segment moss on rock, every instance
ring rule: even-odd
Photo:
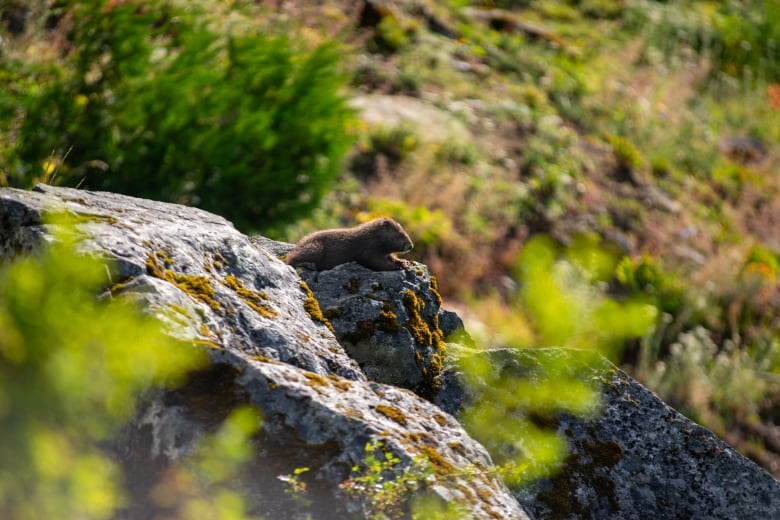
[[[326,326],[329,330],[335,334],[335,330],[333,326],[323,313],[315,296],[305,281],[300,281],[299,284],[301,288],[305,293],[306,297],[304,301],[304,308],[314,321],[321,323]]]

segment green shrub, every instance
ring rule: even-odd
[[[683,307],[690,304],[684,287],[681,281],[673,274],[665,271],[660,260],[645,255],[638,258],[625,257],[618,264],[615,273],[617,281],[625,288],[635,294],[645,294],[651,297],[660,311],[674,315],[679,313]]]
[[[378,24],[376,28],[377,33],[376,38],[376,42],[381,49],[391,52],[397,52],[410,44],[413,37],[418,28],[415,23],[400,21],[394,16],[386,14]]]
[[[616,135],[609,135],[608,140],[614,157],[617,163],[618,169],[633,172],[639,169],[642,165],[642,158],[640,153],[634,144],[626,138]]]
[[[258,25],[259,12],[234,2],[229,8],[210,2],[187,5],[172,1],[151,4],[132,0],[126,2],[66,3],[70,18],[69,51],[63,61],[44,64],[31,70],[20,62],[3,61],[4,74],[16,76],[10,104],[20,108],[11,115],[7,105],[0,115],[7,121],[19,121],[15,146],[5,158],[7,183],[19,186],[29,185],[42,174],[41,164],[53,155],[57,168],[56,182],[190,204],[224,215],[242,228],[261,229],[298,216],[314,207],[340,170],[341,160],[352,142],[347,129],[351,116],[342,91],[346,79],[339,70],[340,46],[327,42],[308,49],[284,27],[272,30]]]
[[[415,129],[409,125],[402,125],[396,126],[378,126],[373,128],[368,136],[369,146],[367,153],[374,154],[382,154],[394,163],[400,162],[407,158],[419,145],[419,138]]]
[[[654,359],[655,367],[647,371],[647,383],[667,401],[673,403],[694,420],[702,421],[717,433],[721,435],[738,425],[759,422],[758,413],[776,395],[777,385],[774,376],[778,367],[778,339],[749,346],[728,339],[716,345],[709,330],[698,326],[682,334],[670,348],[669,355],[662,360]]]

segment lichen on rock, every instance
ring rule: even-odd
[[[301,275],[322,307],[326,309],[337,337],[347,351],[359,364],[369,379],[409,389],[428,399],[433,399],[440,385],[439,379],[445,351],[444,334],[439,326],[439,315],[444,312],[441,308],[441,298],[436,291],[436,283],[425,265],[417,264],[411,269],[399,271],[372,271],[354,263],[347,263],[326,271],[299,270]]]

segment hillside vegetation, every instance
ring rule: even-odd
[[[563,345],[587,348],[600,339],[599,330],[626,327],[600,312],[606,297],[656,310],[654,327],[606,352],[668,402],[715,432],[780,477],[780,258],[780,1],[506,0],[491,2],[405,0],[352,2],[202,2],[194,9],[185,2],[106,1],[87,4],[71,0],[28,6],[20,2],[3,3],[2,75],[6,94],[0,101],[0,182],[24,187],[38,181],[105,189],[194,204],[227,216],[241,228],[292,240],[315,228],[350,225],[387,214],[403,223],[416,243],[412,256],[433,268],[448,304],[469,317],[470,329],[486,347]],[[524,254],[531,238],[550,276],[541,287]]]

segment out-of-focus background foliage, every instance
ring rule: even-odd
[[[0,4],[0,184],[24,188],[40,182],[107,190],[195,205],[227,217],[242,229],[293,241],[313,229],[355,224],[377,215],[391,215],[403,223],[417,244],[412,256],[432,267],[448,304],[467,318],[469,328],[484,346],[592,346],[593,339],[605,339],[611,358],[685,414],[708,427],[778,477],[780,473],[780,197],[780,1],[516,0],[485,2],[464,0],[373,2],[321,1],[5,1]],[[577,295],[555,294],[544,272]],[[527,245],[538,234],[554,245],[541,251]],[[541,273],[528,262],[528,250],[544,255]]]

